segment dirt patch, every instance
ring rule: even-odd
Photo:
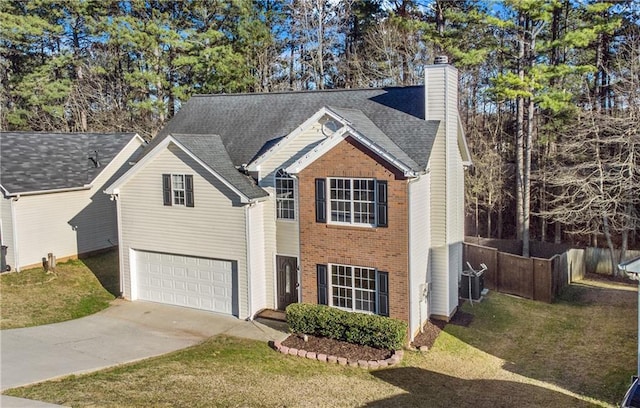
[[[391,357],[393,351],[348,343],[327,338],[317,337],[308,335],[308,341],[304,341],[301,335],[290,335],[281,345],[291,348],[315,352],[318,354],[324,354],[347,358],[347,360],[383,360]]]
[[[422,331],[413,339],[412,346],[416,348],[426,347],[430,349],[433,345],[437,337],[447,324],[451,324],[464,327],[468,327],[473,320],[473,315],[459,309],[448,323],[440,320],[430,320],[426,322]]]

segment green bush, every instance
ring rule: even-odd
[[[407,324],[401,320],[375,315],[349,312],[327,306],[297,303],[289,305],[286,309],[287,321],[292,332],[330,338],[355,344],[370,346],[375,348],[396,350],[402,348],[406,343]]]

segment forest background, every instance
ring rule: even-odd
[[[640,4],[632,0],[506,0],[502,1],[442,0],[230,0],[133,0],[129,1],[53,0],[0,0],[0,130],[83,132],[133,131],[150,140],[193,94],[211,93],[266,92],[422,85],[424,66],[433,62],[435,56],[446,55],[459,72],[461,117],[475,165],[466,174],[467,235],[521,239],[524,255],[528,257],[530,239],[622,248],[622,259],[627,248],[640,247]]]

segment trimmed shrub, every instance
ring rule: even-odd
[[[406,344],[407,324],[401,320],[375,315],[345,311],[327,306],[299,303],[289,305],[286,309],[287,321],[291,331],[295,333],[313,335],[381,349],[388,349],[393,350],[400,349]]]

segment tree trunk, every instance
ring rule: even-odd
[[[516,102],[517,113],[516,116],[516,237],[519,241],[523,238],[524,212],[524,97],[518,96]],[[519,36],[518,40],[519,44],[518,51],[518,75],[521,81],[524,81],[524,59],[525,55],[524,32],[524,16],[521,12],[518,18],[519,24]]]

